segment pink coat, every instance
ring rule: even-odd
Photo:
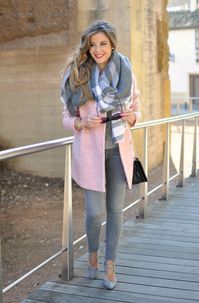
[[[74,121],[76,117],[71,116],[68,111],[64,107],[63,118],[63,123],[65,130],[74,130],[74,140],[72,150],[72,176],[79,186],[83,188],[103,192],[105,192],[105,134],[106,124],[102,123],[100,126],[93,129],[88,133],[84,130],[78,131],[74,128]],[[127,183],[130,190],[132,186],[133,166],[134,155],[130,128],[127,124],[123,142],[118,142],[120,154],[126,177]],[[91,114],[96,115],[96,105],[95,101],[89,100],[79,108],[80,113],[80,117],[84,118]],[[140,115],[139,109],[138,93],[134,92],[131,108],[132,107],[136,115],[138,119]]]

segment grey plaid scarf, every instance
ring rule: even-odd
[[[96,100],[98,109],[102,112],[107,112],[111,111],[115,112],[120,111],[122,106],[123,109],[127,107],[131,100],[132,79],[131,66],[129,60],[124,56],[117,51],[113,51],[111,58],[104,71],[100,75],[100,70],[97,64],[94,64],[91,75],[91,78],[88,84],[94,98]],[[62,101],[66,104],[69,111],[72,115],[75,115],[76,109],[87,101],[85,97],[83,99],[81,90],[75,91],[77,92],[72,92],[69,84],[70,68],[66,73],[63,79],[61,89],[61,97]],[[125,123],[120,119],[111,121],[112,125],[112,139],[114,143],[119,141],[123,139],[125,128]]]

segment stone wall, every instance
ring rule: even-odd
[[[49,1],[54,3],[53,11],[56,5],[62,7],[64,18],[68,19],[64,27],[56,22],[55,27],[50,27],[52,22],[44,28],[38,24],[35,30],[28,35],[23,31],[13,40],[6,38],[0,45],[0,87],[1,91],[0,102],[1,109],[0,114],[0,145],[7,147],[20,146],[63,137],[69,134],[62,129],[61,116],[62,106],[59,100],[59,90],[61,75],[65,60],[78,40],[79,34],[89,23],[97,19],[102,18],[112,22],[117,28],[119,36],[119,50],[131,58],[141,93],[141,99],[142,120],[147,120],[161,118],[169,115],[170,104],[169,93],[168,66],[167,25],[166,0],[156,1],[147,1],[125,0],[121,1],[111,0],[89,0],[63,1],[59,0]],[[54,176],[63,176],[64,148],[63,148],[9,161],[10,165],[19,170],[31,172],[35,174]],[[151,130],[149,139],[150,167],[154,167],[162,161],[163,149],[161,148],[165,129],[156,127]],[[136,143],[138,151],[141,150],[142,132],[136,132]],[[52,8],[49,4],[49,16]],[[61,14],[61,10],[55,10]],[[41,31],[37,32],[38,27]],[[17,22],[21,24],[22,20]]]
[[[0,43],[22,37],[31,36],[36,36],[40,35],[54,32],[58,32],[61,30],[70,30],[71,23],[73,23],[73,20],[68,13],[74,9],[76,2],[72,0],[29,0],[0,0]]]
[[[78,34],[76,29],[77,19],[77,5],[76,1],[70,0],[46,0],[40,1],[34,0],[6,1],[0,2],[0,92],[0,146],[7,148],[32,144],[53,139],[61,138],[71,134],[64,132],[61,119],[62,105],[60,101],[59,91],[61,76],[67,58],[72,51],[77,41]],[[64,170],[64,148],[62,148],[8,161],[8,164],[15,169],[25,172],[49,176],[63,176]],[[35,20],[34,25],[30,28],[26,22],[30,17]]]
[[[2,146],[9,147],[21,146],[63,137],[67,135],[63,130],[61,119],[62,106],[59,97],[59,90],[61,75],[67,52],[67,48],[63,46],[56,47],[50,46],[44,48],[18,49],[0,52],[0,60],[1,64],[0,71],[0,88],[1,92],[0,99],[1,108],[0,115],[0,141]],[[16,169],[37,174],[48,175],[63,173],[64,152],[59,149],[27,157],[19,158],[9,163]],[[60,161],[56,160],[61,157]]]
[[[137,75],[138,85],[141,91],[141,105],[142,119],[146,121],[147,120],[159,119],[165,117],[170,116],[170,91],[168,75],[168,47],[167,43],[168,33],[168,21],[166,7],[168,1],[146,1],[148,0],[139,1],[133,0],[131,10],[132,8],[131,19],[132,23],[131,40],[131,56],[135,73]],[[161,163],[163,154],[163,144],[165,131],[163,127],[154,127],[149,129],[149,162],[151,168],[155,167],[157,163]],[[140,131],[136,137],[137,146],[141,154],[142,145],[141,141],[144,134]]]

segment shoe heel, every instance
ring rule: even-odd
[[[98,252],[92,252],[94,253],[89,253],[88,272],[88,278],[91,279],[97,279],[98,277],[98,266],[99,268],[98,261]]]
[[[94,280],[94,279],[98,279],[99,273],[98,274],[98,269],[93,267],[89,267],[88,270],[88,278]]]

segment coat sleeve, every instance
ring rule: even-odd
[[[74,126],[75,119],[78,117],[75,117],[71,116],[69,112],[66,107],[67,106],[64,106],[62,116],[63,125],[65,130],[69,130],[76,131],[75,127]]]

